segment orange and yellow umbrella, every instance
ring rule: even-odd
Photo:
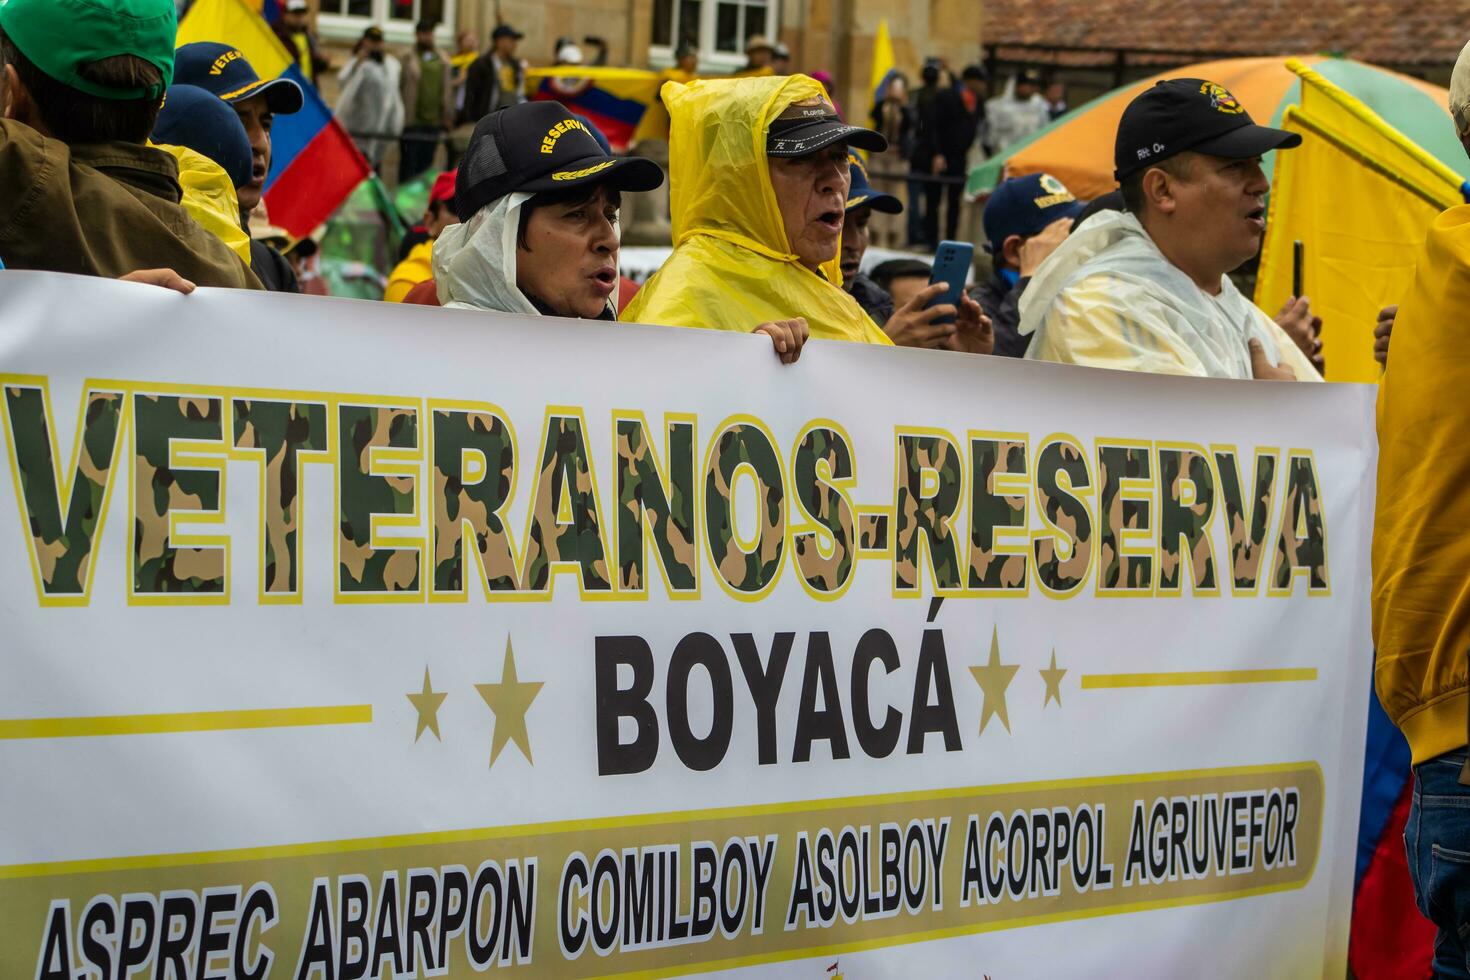
[[[1118,122],[1126,105],[1141,92],[1164,78],[1195,77],[1217,82],[1232,92],[1259,124],[1279,126],[1287,107],[1301,103],[1301,79],[1287,68],[1285,57],[1255,57],[1214,61],[1179,67],[1108,93],[1064,115],[1034,135],[1001,150],[970,172],[967,189],[971,195],[986,193],[1003,178],[1045,171],[1057,177],[1079,198],[1090,199],[1115,189],[1113,155]],[[1354,60],[1308,55],[1298,59],[1361,101],[1394,127],[1465,178],[1470,178],[1470,164],[1456,136],[1447,106],[1448,90],[1414,78]]]

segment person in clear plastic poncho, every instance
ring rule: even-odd
[[[655,163],[638,157],[613,157],[599,144],[588,123],[552,100],[518,104],[485,116],[478,124],[456,178],[455,207],[465,222],[446,229],[435,242],[432,257],[436,298],[444,307],[616,321],[621,194],[652,190],[662,183],[663,173]],[[786,325],[763,324],[780,359],[789,363],[798,357],[803,339]]]
[[[819,83],[804,75],[783,77],[699,80],[686,85],[667,83],[660,94],[671,115],[671,205],[675,252],[624,310],[621,320],[747,332],[760,323],[797,323],[814,338],[892,344],[883,332],[841,286],[839,248],[849,182],[847,146],[882,151],[887,142],[873,131],[841,123]],[[973,302],[958,311],[962,335],[979,334],[983,322]]]
[[[1320,381],[1320,375],[1285,330],[1239,292],[1226,275],[1256,254],[1264,229],[1264,198],[1269,185],[1260,165],[1264,152],[1298,146],[1300,136],[1254,124],[1242,106],[1223,87],[1198,79],[1173,79],[1159,83],[1129,104],[1120,123],[1114,161],[1128,212],[1104,212],[1084,223],[1038,268],[1020,302],[1019,334],[1031,337],[1026,358],[1126,370],[1217,378]]]

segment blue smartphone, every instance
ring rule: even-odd
[[[944,283],[948,288],[930,302],[929,306],[942,305],[952,305],[958,308],[972,264],[974,245],[968,242],[942,241],[937,248],[929,285]],[[953,315],[936,319],[935,323],[954,323]]]

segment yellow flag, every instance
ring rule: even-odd
[[[1322,341],[1328,381],[1377,382],[1380,372],[1373,355],[1375,318],[1381,307],[1398,303],[1412,280],[1415,258],[1436,215],[1447,208],[1464,202],[1460,177],[1374,113],[1361,102],[1294,59],[1287,66],[1302,78],[1301,105],[1288,108],[1282,126],[1303,136],[1301,147],[1277,152],[1268,223],[1256,285],[1255,301],[1272,315],[1293,295],[1293,242],[1304,243],[1303,292],[1322,321]]]
[[[870,99],[876,103],[882,88],[895,69],[894,53],[886,19],[881,19],[874,42],[872,66],[870,76]]]
[[[233,45],[241,52],[262,79],[277,77],[290,67],[291,61],[286,51],[269,26],[256,10],[252,10],[246,0],[197,0],[179,24],[176,43],[179,47],[192,42],[211,41]]]

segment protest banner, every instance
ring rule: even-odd
[[[0,484],[0,778],[7,812],[0,842],[0,976],[297,977],[748,973],[788,976],[1342,975],[1345,961],[1368,677],[1368,534],[1373,506],[1372,390],[1360,386],[1240,383],[1143,376],[972,356],[815,342],[783,368],[764,337],[207,290],[186,297],[154,287],[36,273],[0,277]]]

